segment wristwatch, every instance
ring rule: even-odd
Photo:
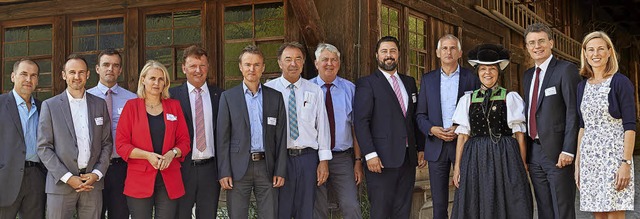
[[[179,157],[178,154],[178,150],[176,148],[172,148],[172,151],[175,155],[175,157]]]
[[[632,164],[632,161],[631,160],[621,159],[622,162],[627,164],[630,165]]]

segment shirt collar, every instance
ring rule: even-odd
[[[549,55],[551,56],[547,58],[540,66],[536,66],[537,68],[541,68],[542,72],[546,72],[547,69],[549,64],[550,64],[550,62],[553,57],[553,55]]]
[[[387,80],[391,80],[391,76],[392,76],[391,74],[387,73],[384,71],[380,70]],[[398,79],[400,79],[398,75],[397,69],[394,74],[392,75]]]
[[[72,96],[71,95],[68,90],[65,90],[65,91],[70,102],[85,102],[86,100],[86,89],[85,92],[83,94],[82,98],[78,99],[76,99]]]
[[[106,95],[106,93],[108,90],[109,88],[115,94],[117,94],[119,89],[119,85],[117,83],[111,88],[108,87],[100,82],[98,82],[97,88],[101,93]]]
[[[288,80],[283,77],[285,76],[281,76],[280,79],[280,83],[286,88],[291,84],[293,84],[288,81]],[[300,88],[302,82],[300,81],[304,80],[300,77],[295,83],[293,83],[296,88]]]
[[[454,72],[453,71],[451,75],[447,76],[445,72],[444,72],[442,68],[440,68],[440,73],[441,71],[442,76],[448,77],[452,77],[456,75],[460,72],[460,67],[458,64],[457,67],[455,71]]]
[[[191,93],[197,88],[191,84],[188,81],[187,83],[188,93]],[[208,87],[206,83],[204,84],[199,88],[201,89],[203,94],[205,94],[209,92],[208,89]]]
[[[250,94],[251,96],[255,96],[249,89],[244,82],[240,82],[242,83],[243,90],[245,94]],[[261,93],[262,87],[261,88],[261,83],[259,83],[258,90],[256,94],[256,95],[260,93]]]
[[[317,76],[313,82],[321,87],[326,84],[332,84],[334,86],[338,86],[340,80],[338,79],[341,77],[337,76],[332,82],[328,83],[327,83],[319,76]]]
[[[12,92],[16,101],[17,106],[19,106],[26,103],[22,97],[14,90],[12,90]],[[35,100],[32,95],[30,98],[31,105],[34,106],[35,106]]]

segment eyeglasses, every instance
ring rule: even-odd
[[[546,39],[540,39],[537,41],[532,40],[527,42],[526,41],[526,45],[529,47],[535,47],[536,45],[543,46],[545,45],[550,41]]]

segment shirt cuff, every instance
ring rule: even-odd
[[[365,158],[367,161],[373,158],[378,157],[377,153],[376,152],[372,152],[370,153],[366,155],[365,154]]]
[[[91,172],[94,173],[97,175],[98,175],[98,177],[97,181],[100,181],[102,179],[103,175],[99,170],[95,169]]]
[[[319,160],[322,161],[327,160],[331,160],[332,158],[332,154],[331,150],[318,150]]]
[[[561,153],[569,156],[573,158],[575,157],[574,154],[569,153],[564,151],[561,152]]]
[[[66,185],[67,181],[74,175],[70,172],[68,172],[60,178],[60,181],[64,182]]]

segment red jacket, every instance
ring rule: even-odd
[[[116,148],[117,152],[128,164],[127,176],[125,180],[124,193],[125,195],[136,198],[147,198],[152,196],[154,192],[154,186],[156,175],[159,171],[155,169],[146,159],[130,159],[129,157],[133,149],[136,148],[146,151],[154,151],[152,143],[144,99],[138,98],[127,101],[121,115],[116,132]],[[167,169],[160,171],[170,199],[177,199],[185,194],[180,167],[180,162],[184,162],[184,155],[188,154],[190,150],[190,140],[185,118],[180,105],[179,101],[172,99],[163,99],[162,102],[165,125],[165,133],[162,154],[164,154],[175,147],[180,148],[182,156],[173,160]]]

